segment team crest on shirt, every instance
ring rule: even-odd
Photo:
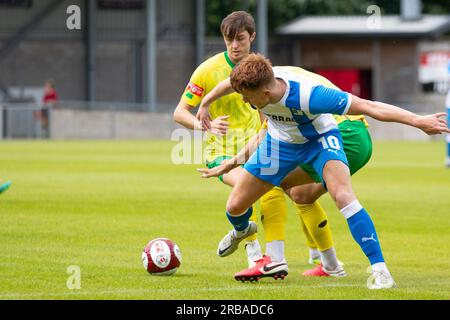
[[[289,108],[292,114],[297,116],[301,116],[304,115],[304,112],[300,110],[293,108]]]
[[[201,97],[204,90],[205,89],[191,82],[190,81],[186,89],[186,90],[190,92],[190,93],[199,97]]]

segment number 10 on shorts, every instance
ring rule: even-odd
[[[327,137],[322,137],[319,139],[318,140],[319,143],[321,143],[324,149],[333,149],[340,150],[341,148],[338,138],[337,138],[334,136],[329,136]]]

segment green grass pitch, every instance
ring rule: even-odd
[[[217,243],[230,228],[224,214],[224,205],[230,189],[214,179],[201,179],[195,169],[200,165],[172,165],[170,155],[174,143],[162,141],[104,141],[74,142],[1,142],[0,147],[0,180],[13,180],[12,188],[0,196],[0,299],[450,299],[450,169],[445,169],[443,163],[445,147],[443,142],[376,142],[371,162],[353,177],[353,185],[360,200],[370,213],[377,227],[385,257],[398,286],[394,290],[372,291],[366,288],[368,262],[351,237],[344,219],[326,195],[320,200],[328,213],[339,259],[345,262],[348,276],[344,278],[305,278],[300,275],[307,267],[307,250],[293,206],[289,203],[286,250],[290,274],[283,280],[263,279],[257,283],[241,283],[234,280],[233,274],[246,266],[244,249],[227,258],[216,257]],[[167,237],[175,241],[181,249],[183,257],[182,265],[173,277],[157,277],[149,275],[141,265],[141,252],[148,241],[157,237]],[[69,290],[66,285],[69,275],[66,269],[73,264],[81,269],[81,289]],[[262,227],[260,223],[259,239],[264,244]]]

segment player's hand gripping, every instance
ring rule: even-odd
[[[446,117],[446,113],[438,113],[430,115],[418,116],[414,121],[414,125],[429,135],[432,135],[444,133],[450,133],[450,129],[447,126],[446,120],[441,117]]]
[[[226,121],[229,117],[228,115],[224,116],[220,116],[212,120],[209,112],[209,105],[202,102],[195,117],[200,121],[203,130],[207,130],[214,134],[225,135],[227,131],[228,127],[228,121]]]
[[[225,121],[230,117],[227,115],[225,116],[220,116],[218,117],[212,121],[210,123],[211,128],[209,130],[211,133],[221,135],[225,135],[228,129],[228,121]]]
[[[236,167],[231,161],[227,160],[226,160],[220,165],[210,169],[206,168],[199,168],[196,170],[202,173],[201,177],[203,178],[218,177],[222,175],[227,173]]]
[[[211,119],[208,106],[203,103],[200,106],[196,115],[196,118],[200,121],[203,130],[210,130],[211,128]]]

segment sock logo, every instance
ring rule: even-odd
[[[362,237],[361,241],[364,242],[371,240],[374,240],[372,241],[377,242],[375,238],[374,237],[374,233],[372,233],[371,237]]]

